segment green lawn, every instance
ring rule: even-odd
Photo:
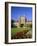
[[[18,32],[25,30],[25,31],[31,29],[29,28],[11,28],[11,34],[13,35],[17,33]]]

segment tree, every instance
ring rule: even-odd
[[[14,27],[14,24],[12,24],[16,21],[12,19],[11,22],[11,28]]]
[[[20,24],[20,27],[23,27],[24,25],[25,24]]]

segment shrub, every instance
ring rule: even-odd
[[[24,25],[25,24],[20,24],[20,27],[23,27]]]

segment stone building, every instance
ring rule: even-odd
[[[26,18],[24,16],[20,16],[19,21],[19,25],[23,27],[25,26],[26,22]]]
[[[25,27],[26,24],[31,24],[32,22],[31,21],[27,21],[27,18],[24,16],[20,16],[18,21],[14,23],[18,28],[21,27]]]

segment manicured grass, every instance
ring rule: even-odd
[[[25,38],[31,38],[30,33],[29,35],[25,35],[28,33],[26,32],[32,31],[32,25],[28,25],[24,27],[22,27],[16,28],[18,27],[11,28],[11,39],[19,39],[22,38],[20,39]]]
[[[13,35],[17,33],[18,32],[25,30],[25,31],[30,29],[28,28],[11,28],[11,34]]]

